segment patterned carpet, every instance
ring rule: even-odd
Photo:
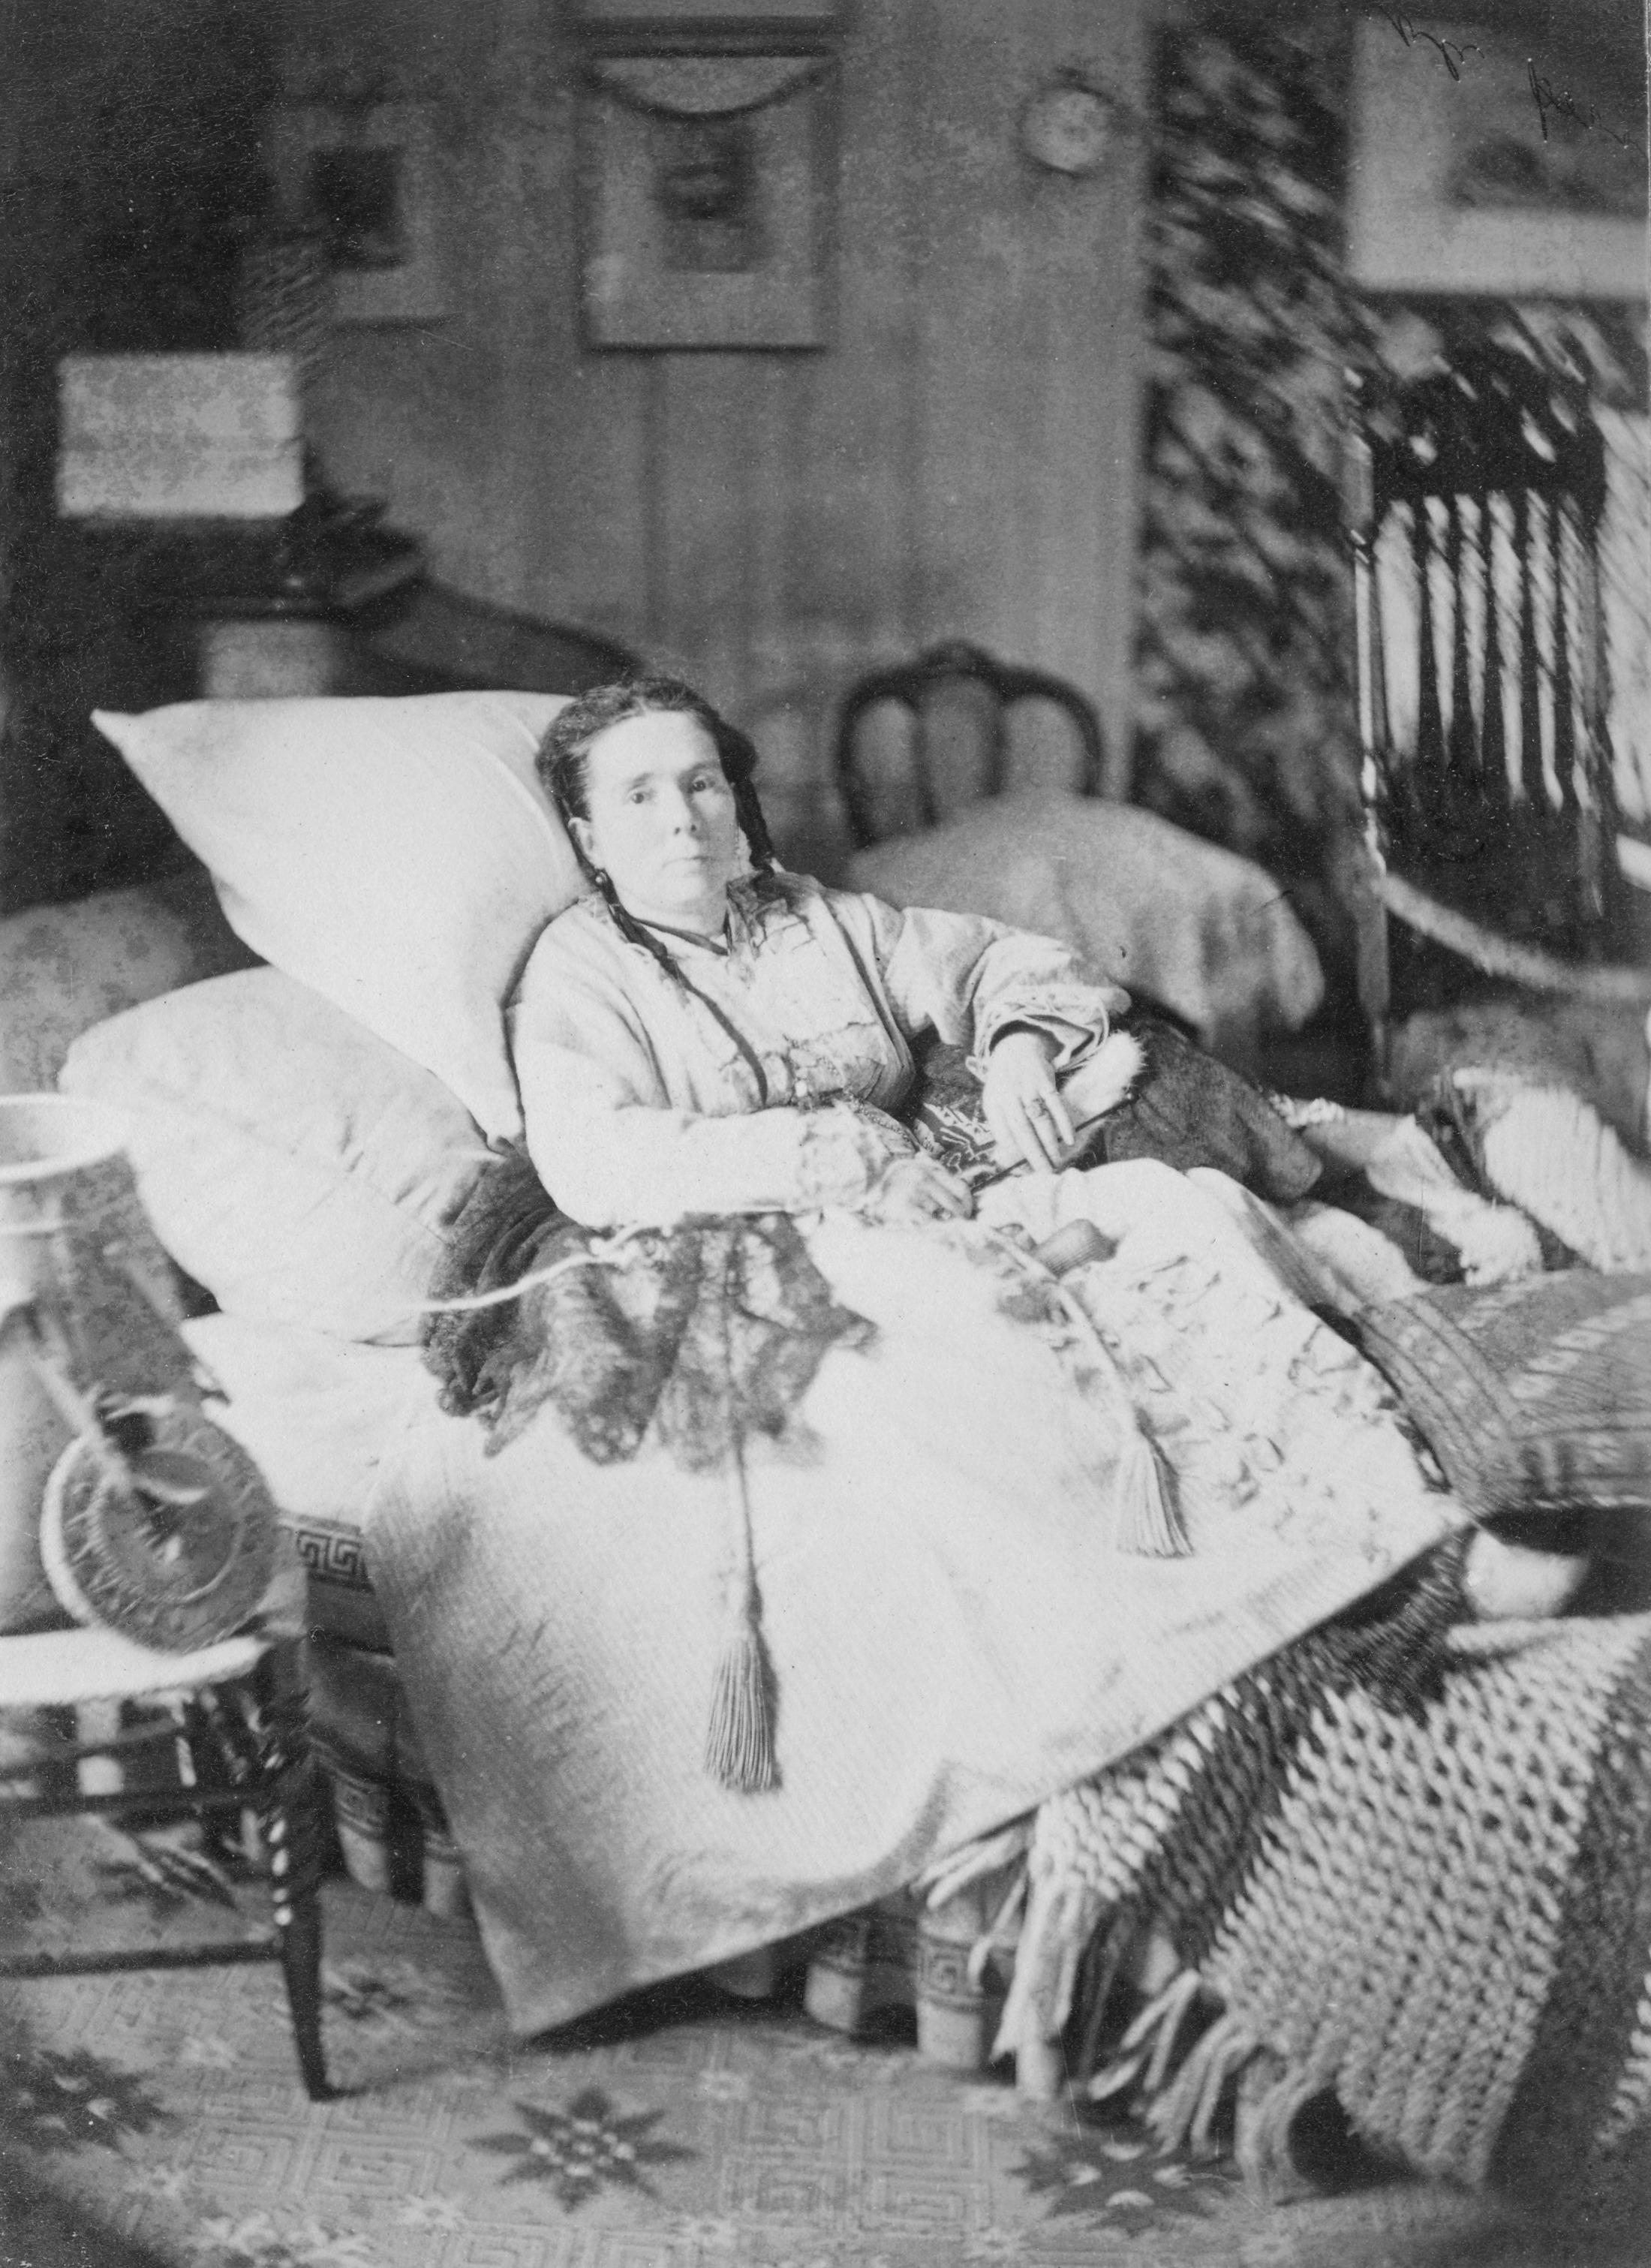
[[[900,2040],[852,2043],[809,2022],[795,1994],[753,2006],[699,1983],[662,1990],[540,2043],[510,2042],[473,1930],[339,1881],[326,1888],[328,2051],[341,2100],[311,2106],[297,2082],[278,1970],[269,1966],[107,1975],[1,1986],[6,2052],[0,2072],[0,2261],[5,2268],[936,2268],[981,2261],[1050,2268],[1124,2262],[1139,2268],[1544,2268],[1583,2257],[1585,2231],[1558,2236],[1515,2223],[1486,2202],[1371,2173],[1343,2195],[1267,2209],[1223,2169],[1160,2159],[1130,2126],[1080,2120],[1072,2106],[1021,2111],[1011,2088],[925,2066]],[[201,1932],[203,1912],[232,1934],[264,1918],[260,1885],[240,1884],[231,1906],[202,1905],[114,1836],[80,1823],[33,1822],[5,1851],[0,1923],[7,1936]],[[1643,2260],[1647,2250],[1620,2237],[1588,2257]]]

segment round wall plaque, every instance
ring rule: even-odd
[[[1062,77],[1033,95],[1022,116],[1021,142],[1028,157],[1043,167],[1069,175],[1080,176],[1095,173],[1104,161],[1111,139],[1112,125],[1109,99],[1099,90],[1074,77]]]

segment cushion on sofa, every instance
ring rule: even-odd
[[[256,958],[226,923],[207,873],[195,867],[142,887],[103,892],[74,902],[38,906],[0,921],[0,1092],[45,1092],[54,1086],[70,1043],[86,1027],[169,990],[250,964]]]
[[[583,887],[573,851],[533,771],[536,745],[565,696],[503,691],[380,699],[355,697],[187,703],[134,716],[100,711],[93,717],[212,874],[232,929],[262,957],[321,993],[441,1079],[490,1135],[520,1134],[520,1106],[506,1050],[501,1009],[541,928]]]
[[[1581,1513],[1637,1516],[1651,1513],[1651,1274],[1610,1276],[1574,1269],[1483,1289],[1452,1285],[1365,1310],[1356,1320],[1363,1352],[1389,1377],[1467,1511],[1481,1519],[1512,1520]]]
[[[417,1336],[416,1308],[446,1251],[446,1231],[489,1155],[479,1130],[446,1085],[316,993],[274,968],[242,971],[166,994],[92,1028],[72,1045],[60,1080],[64,1091],[114,1104],[129,1117],[130,1155],[149,1218],[171,1256],[228,1312],[296,1324],[342,1338],[410,1344]]]
[[[978,913],[1062,940],[1079,951],[1098,973],[1173,1010],[1219,1052],[1227,1038],[1300,1027],[1323,998],[1323,976],[1314,946],[1271,875],[1252,863],[1198,838],[1148,812],[1113,803],[1072,798],[1015,796],[980,804],[940,826],[862,851],[850,864],[850,883],[896,904]]]

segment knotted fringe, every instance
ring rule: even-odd
[[[1295,2125],[1306,2108],[1331,2088],[1330,2074],[1292,2064],[1264,2042],[1246,2021],[1228,2009],[1217,2016],[1182,2055],[1176,2051],[1184,2020],[1198,2004],[1212,1997],[1197,1970],[1183,1970],[1129,2029],[1119,2059],[1089,2083],[1092,2099],[1124,2092],[1139,2080],[1139,2111],[1167,2155],[1181,2153],[1198,2160],[1220,2155],[1224,2146],[1215,2132],[1223,2106],[1231,2099],[1235,2109],[1234,2146],[1240,2169],[1252,2192],[1275,2204],[1309,2193],[1315,2185],[1297,2163]],[[1154,2035],[1150,2062],[1141,2076],[1146,2040]]]
[[[760,1600],[756,1584],[750,1514],[742,1456],[736,1440],[732,1452],[733,1491],[739,1506],[738,1561],[729,1589],[723,1642],[714,1677],[704,1757],[706,1771],[722,1786],[741,1793],[767,1791],[778,1784],[773,1717],[773,1675],[760,1630]]]
[[[1015,1940],[1015,1924],[1028,1897],[1029,1877],[1025,1868],[1017,1868],[1007,1889],[987,1924],[971,1943],[965,1965],[969,1982],[977,1991],[982,1988],[994,1957],[1005,1953],[1013,1954]]]
[[[1219,2154],[1214,2131],[1216,2118],[1228,2090],[1262,2045],[1243,2021],[1229,2013],[1222,2014],[1203,2032],[1183,2057],[1172,2073],[1149,2070],[1142,2114],[1166,2153],[1183,2151],[1198,2159]]]
[[[1190,1557],[1191,1546],[1165,1479],[1157,1449],[1138,1425],[1127,1432],[1121,1446],[1117,1474],[1113,1543],[1117,1550],[1142,1556]]]
[[[948,1903],[983,1877],[1003,1871],[1024,1858],[1032,1839],[1032,1820],[1028,1815],[994,1834],[965,1845],[932,1864],[915,1879],[912,1888],[922,1895],[931,1911]]]

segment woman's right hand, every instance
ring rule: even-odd
[[[878,1222],[893,1224],[917,1223],[971,1216],[975,1209],[974,1195],[966,1183],[922,1152],[894,1159],[881,1175],[861,1208],[864,1216]]]

